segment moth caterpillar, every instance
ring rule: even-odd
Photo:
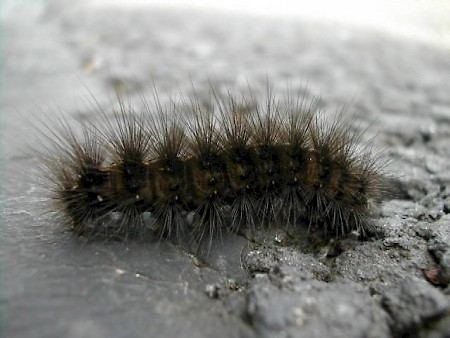
[[[41,158],[49,181],[56,210],[60,211],[75,232],[82,234],[131,234],[149,228],[163,238],[188,234],[200,241],[219,236],[224,231],[238,231],[244,227],[258,230],[262,225],[280,227],[305,227],[328,236],[339,236],[355,230],[363,234],[369,227],[374,207],[382,198],[385,185],[382,160],[372,143],[361,143],[361,133],[352,133],[350,120],[339,113],[330,123],[320,110],[315,99],[308,99],[302,94],[278,97],[268,88],[264,99],[255,98],[254,94],[238,96],[229,93],[222,95],[211,88],[208,100],[204,100],[195,95],[163,104],[156,93],[151,104],[143,99],[143,106],[136,110],[119,99],[119,108],[111,114],[101,110],[96,122],[82,124],[80,133],[64,121],[58,131],[50,128],[52,134]]]

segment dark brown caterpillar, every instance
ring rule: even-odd
[[[52,196],[76,233],[134,233],[145,227],[150,227],[162,237],[189,232],[199,240],[219,236],[225,230],[238,231],[242,226],[256,229],[263,224],[282,227],[290,226],[316,229],[326,235],[337,236],[356,230],[362,233],[369,228],[374,203],[380,201],[385,184],[382,161],[371,144],[360,146],[360,135],[351,134],[349,122],[338,115],[330,125],[318,111],[316,100],[307,100],[300,96],[284,100],[276,99],[269,90],[263,103],[256,102],[252,96],[237,98],[229,93],[223,97],[211,90],[210,100],[204,105],[199,98],[183,99],[163,107],[157,96],[153,109],[147,102],[138,113],[120,101],[120,109],[111,117],[104,112],[98,124],[83,125],[81,136],[65,124],[62,132],[56,132],[42,159],[53,185]],[[187,221],[189,215],[193,216],[193,222]]]

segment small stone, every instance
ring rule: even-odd
[[[206,284],[205,291],[209,298],[217,299],[219,296],[219,292],[220,288],[218,285],[212,284],[208,284],[207,286]]]
[[[450,284],[450,250],[447,250],[443,255],[439,263],[440,271],[439,277],[441,282],[446,285]]]

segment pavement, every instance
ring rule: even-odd
[[[0,274],[1,334],[6,337],[425,337],[450,337],[450,49],[448,45],[402,37],[365,27],[276,15],[272,16],[162,6],[128,7],[90,6],[88,1],[24,1],[11,4],[3,15],[2,96],[2,232],[0,252]],[[323,109],[333,112],[344,107],[356,118],[355,130],[366,130],[363,140],[375,137],[375,145],[384,149],[389,163],[387,171],[398,194],[386,198],[374,223],[374,235],[365,241],[352,238],[331,242],[316,251],[307,243],[284,245],[282,233],[268,229],[252,240],[232,233],[212,243],[210,254],[198,257],[172,243],[143,238],[125,241],[90,241],[73,234],[48,208],[48,201],[39,181],[38,157],[32,149],[41,146],[39,125],[56,123],[58,118],[93,119],[100,108],[109,109],[114,103],[115,90],[135,101],[155,88],[161,93],[179,92],[206,91],[211,80],[238,91],[250,84],[263,87],[267,79],[277,88],[306,87],[311,94],[321,96]]]

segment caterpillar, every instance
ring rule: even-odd
[[[376,205],[381,201],[386,184],[382,157],[372,142],[362,143],[362,132],[352,132],[351,120],[338,113],[330,123],[318,105],[319,100],[299,93],[279,97],[268,87],[263,99],[256,97],[253,91],[248,95],[221,94],[211,86],[208,97],[204,99],[195,94],[185,99],[183,95],[164,104],[155,91],[152,103],[143,98],[139,109],[127,105],[119,97],[119,107],[110,114],[99,108],[97,121],[80,123],[78,130],[62,119],[59,128],[49,127],[46,147],[40,156],[47,181],[51,183],[51,193],[54,209],[60,212],[73,231],[79,234],[114,236],[120,234],[128,236],[149,228],[161,238],[190,236],[198,242],[220,236],[225,231],[239,232],[244,228],[256,231],[262,226],[287,227],[305,227],[326,237],[341,236],[353,231],[363,234],[369,229]]]

